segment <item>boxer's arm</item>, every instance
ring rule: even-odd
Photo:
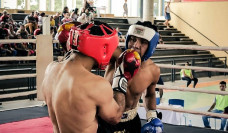
[[[156,108],[156,100],[155,87],[160,75],[160,69],[155,67],[152,69],[153,73],[152,75],[153,77],[153,81],[146,91],[146,94],[145,99],[147,110],[148,108],[146,115],[147,119],[147,123],[141,128],[141,133],[156,132],[163,132],[163,126],[162,121],[158,118]]]
[[[113,75],[115,71],[115,67],[116,61],[117,61],[119,57],[122,52],[121,48],[117,47],[113,54],[108,66],[107,66],[104,77],[106,79],[111,83],[112,83],[113,77]]]
[[[160,75],[160,68],[156,67],[153,67],[152,72],[153,80],[149,87],[147,88],[145,98],[146,108],[149,110],[156,110],[156,97],[155,90],[156,84],[159,79]]]
[[[156,110],[156,99],[155,88],[156,84],[153,83],[147,88],[145,98],[145,102],[147,110]]]
[[[116,124],[120,121],[123,111],[114,99],[113,96],[113,92],[111,87],[109,83],[108,82],[104,83],[103,84],[102,95],[101,93],[97,96],[98,110],[98,114],[101,118],[107,122],[112,124]],[[123,97],[125,98],[123,92],[121,97]]]

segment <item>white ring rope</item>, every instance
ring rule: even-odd
[[[2,44],[15,43],[36,43],[36,39],[1,39],[0,42]]]
[[[22,96],[34,94],[38,93],[37,92],[37,90],[33,90],[31,91],[23,92],[8,94],[4,94],[0,95],[0,98],[9,98]]]
[[[175,90],[189,92],[196,92],[200,93],[215,94],[224,95],[228,95],[228,92],[226,91],[221,91],[209,90],[192,88],[180,87],[174,86],[160,85],[158,85],[157,83],[156,88],[168,90]]]
[[[227,114],[223,114],[208,112],[204,112],[200,111],[190,110],[178,108],[174,108],[169,106],[170,107],[159,105],[157,105],[156,108],[159,109],[165,110],[169,110],[177,112],[188,113],[198,115],[205,115],[214,117],[227,118],[228,120],[228,115]]]
[[[26,78],[35,77],[38,75],[36,74],[17,74],[13,75],[8,75],[0,76],[0,80],[14,79],[22,78]]]
[[[161,64],[157,63],[159,64],[156,63],[156,65],[162,68],[167,68],[182,69],[186,69],[199,70],[206,71],[221,72],[228,72],[228,69],[221,68],[217,68],[205,67],[189,66],[185,66],[173,65],[165,64]]]
[[[171,44],[173,45],[164,44],[160,44],[162,45],[158,45],[157,48],[168,49],[182,49],[197,50],[207,50],[222,51],[228,51],[228,47],[217,47],[205,46],[189,45],[185,46],[187,45],[179,45]],[[0,42],[1,44],[16,43],[36,43],[36,39],[1,39]],[[125,46],[125,43],[121,42],[120,41],[119,46]],[[53,40],[53,43],[59,43],[59,41],[57,40]]]
[[[0,57],[0,61],[15,61],[28,60],[26,61],[31,60],[36,60],[36,56],[23,56],[19,57],[21,56],[18,56],[14,57]]]
[[[190,45],[174,45],[176,44],[172,45],[174,44],[170,45],[166,44],[160,44],[162,45],[157,45],[157,48],[168,49],[181,49],[196,50],[207,50],[222,51],[228,51],[228,47],[216,47],[204,46]]]

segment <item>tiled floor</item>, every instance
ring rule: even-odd
[[[211,94],[198,93],[192,92],[169,91],[168,91],[164,91],[163,100],[164,103],[167,103],[168,99],[173,98],[180,98],[185,100],[185,109],[195,110],[202,111],[207,111],[211,105],[214,99],[215,95]],[[3,102],[0,106],[0,111],[15,109],[20,108],[24,108],[34,106],[42,106],[43,102],[41,101],[37,101],[36,99],[31,101],[29,100],[25,100],[9,102]],[[208,78],[200,78],[196,89],[199,88],[203,88],[213,90],[218,90],[219,81],[224,80],[228,82],[228,76],[214,76],[216,77]],[[203,127],[203,124],[202,119],[200,115],[196,115],[188,114],[186,116],[186,123],[187,125],[191,122],[192,125],[195,126]],[[174,82],[165,82],[165,85],[176,86],[181,86],[185,87],[186,83],[186,81],[178,81]],[[220,129],[220,120],[216,120],[216,129]],[[215,129],[215,123],[213,119],[211,119],[211,127]]]

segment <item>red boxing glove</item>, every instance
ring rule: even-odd
[[[118,66],[114,74],[113,82],[112,87],[114,91],[118,91],[123,93],[126,94],[127,90],[127,82],[137,73],[139,68],[141,64],[141,59],[139,55],[136,51],[129,49],[125,51],[124,51],[120,56],[117,62],[118,64]]]
[[[128,49],[123,52],[118,60],[118,64],[121,64],[123,60],[124,74],[125,78],[129,81],[138,71],[141,64],[141,59],[139,53],[132,49]]]

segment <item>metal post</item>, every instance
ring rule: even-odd
[[[227,57],[223,57],[225,58],[224,64],[224,68],[227,68]],[[224,71],[224,76],[226,76],[226,73]]]
[[[175,81],[176,75],[175,77],[176,73],[176,69],[173,69],[173,82]],[[175,60],[173,60],[173,65],[176,65]]]
[[[173,69],[171,67],[171,81],[174,82],[173,75]],[[173,65],[174,60],[170,63]]]
[[[192,61],[191,66],[195,66],[195,59],[192,59]],[[195,71],[193,69],[192,72],[193,77],[195,77]]]
[[[212,59],[210,58],[208,58],[208,67],[211,67],[212,65]],[[208,71],[208,77],[212,78],[211,77],[211,73],[212,72]]]

